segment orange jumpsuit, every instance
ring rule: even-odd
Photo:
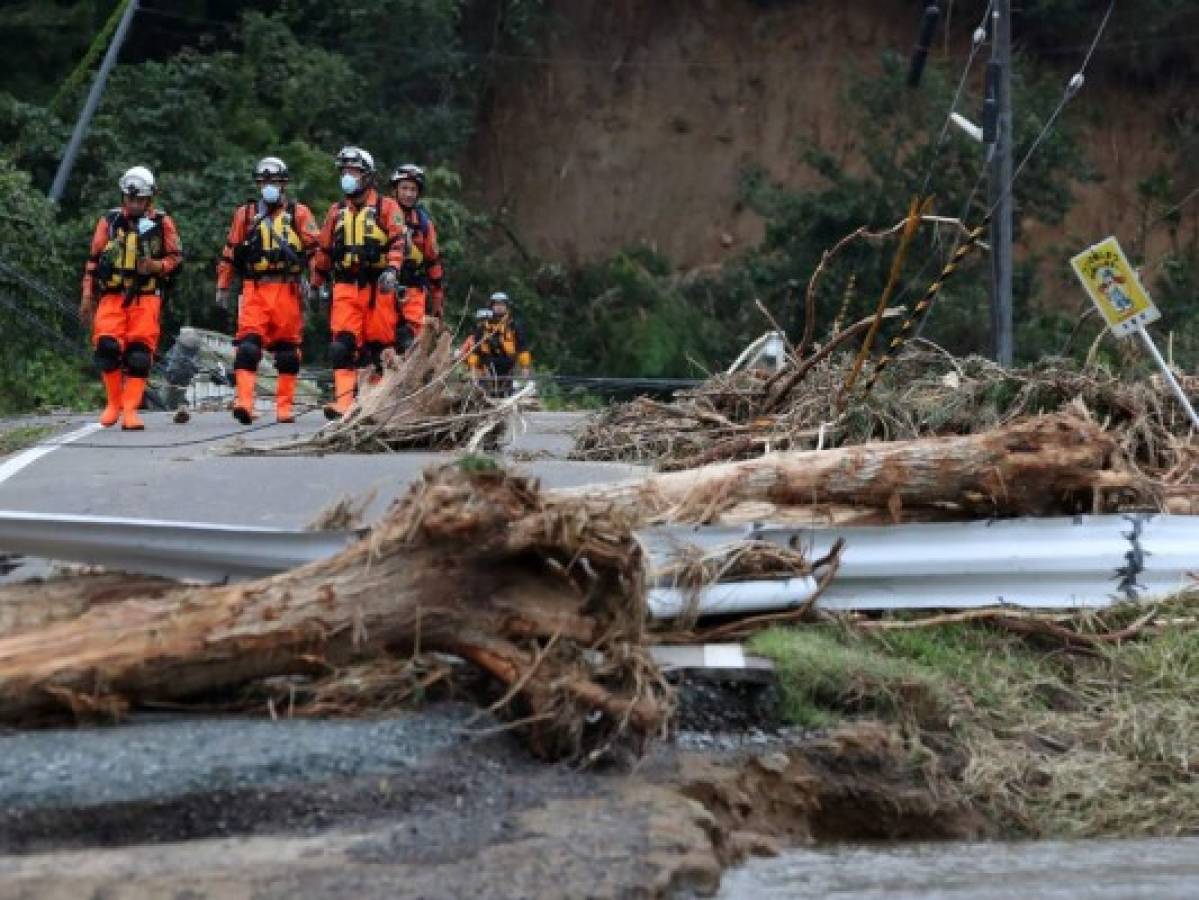
[[[123,411],[123,429],[138,430],[144,427],[137,414],[160,336],[160,317],[164,283],[182,264],[182,250],[176,225],[169,215],[155,210],[151,203],[140,216],[131,215],[124,206],[108,211],[96,224],[81,286],[83,304],[91,307],[99,293],[99,302],[94,311],[92,339],[96,359],[106,389],[107,403],[100,420],[106,427],[114,424]],[[138,274],[139,260],[152,260],[153,271]]]
[[[392,347],[402,353],[421,332],[426,315],[432,314],[441,319],[444,302],[444,271],[440,259],[435,226],[422,206],[406,207],[401,206],[409,236],[409,251],[400,272],[400,284],[404,292],[398,316],[393,320],[379,313],[381,306],[368,312],[364,329],[365,357],[378,368],[382,349]]]
[[[408,252],[408,236],[402,210],[394,199],[382,196],[372,187],[356,198],[347,198],[330,207],[320,234],[314,260],[312,284],[319,287],[331,276],[333,285],[330,321],[332,337],[330,359],[335,379],[335,402],[326,408],[326,415],[335,416],[345,412],[353,398],[359,352],[367,340],[382,340],[389,346],[394,342],[398,320],[396,292],[385,293],[377,289],[377,280],[386,268],[400,271]]]
[[[272,207],[260,201],[243,204],[236,209],[217,269],[217,288],[228,291],[236,273],[243,280],[235,342],[238,348],[234,364],[237,383],[237,395],[233,415],[243,422],[252,421],[255,377],[264,347],[274,353],[277,371],[276,411],[279,421],[293,421],[292,407],[299,368],[303,326],[303,302],[299,282],[317,245],[319,228],[310,209],[302,203],[281,202]]]
[[[406,289],[402,315],[414,334],[419,336],[425,315],[431,315],[439,319],[443,317],[445,289],[444,284],[445,274],[440,255],[436,227],[424,208],[418,204],[404,209],[405,217],[411,240],[412,249],[401,272],[401,282]]]

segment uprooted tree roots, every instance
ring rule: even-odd
[[[13,626],[0,630],[0,719],[20,721],[57,707],[80,713],[118,714],[130,705],[215,697],[264,679],[298,675],[321,677],[365,662],[391,663],[424,653],[444,653],[463,659],[497,680],[505,692],[498,706],[527,730],[533,749],[545,756],[588,756],[625,737],[637,744],[664,730],[674,699],[647,653],[645,566],[633,529],[654,521],[706,521],[732,503],[755,500],[787,505],[853,501],[896,516],[900,510],[936,510],[943,516],[1069,512],[1105,491],[1137,490],[1137,479],[1118,467],[1113,440],[1090,421],[1047,415],[976,435],[873,444],[816,453],[781,454],[605,487],[546,491],[475,456],[426,474],[363,540],[332,558],[249,584],[205,588],[133,580],[119,601],[111,584],[100,593],[64,588],[52,614],[30,620],[27,602],[11,603]],[[319,709],[368,704],[442,677],[394,663],[361,679],[310,691]],[[792,575],[807,561],[779,553],[741,558],[753,576]]]
[[[338,452],[370,453],[415,450],[492,449],[498,441],[511,405],[491,399],[478,384],[458,374],[452,334],[430,321],[412,347],[402,355],[384,351],[381,376],[360,373],[357,399],[343,416],[313,435],[275,444],[241,447],[236,452],[243,454],[284,454]]]
[[[585,757],[623,739],[639,743],[661,732],[670,717],[674,697],[646,653],[643,575],[639,549],[626,525],[595,512],[548,504],[532,482],[484,467],[473,472],[457,465],[426,475],[365,539],[333,558],[264,580],[226,587],[181,587],[161,597],[151,593],[93,607],[80,616],[0,638],[0,720],[21,721],[58,707],[78,713],[119,713],[131,704],[212,696],[269,676],[326,671],[358,661],[434,651],[461,657],[497,679],[507,691],[501,704],[525,731],[535,752],[548,757]]]

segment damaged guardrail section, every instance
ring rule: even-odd
[[[876,526],[798,527],[779,526],[659,525],[638,530],[638,538],[647,555],[650,614],[667,619],[692,608],[704,616],[790,609],[806,603],[818,586],[815,575],[721,581],[690,589],[673,584],[671,573],[683,556],[725,557],[752,541],[800,550],[807,559],[828,557],[838,539],[844,542],[837,571],[819,599],[822,608],[833,610],[963,609],[1004,604],[1032,608],[1099,608],[1118,601],[1168,594],[1182,588],[1199,565],[1199,517],[1133,514]],[[332,556],[363,535],[361,530],[312,531],[171,521],[0,511],[0,550],[91,564],[130,572],[212,583],[259,578]]]

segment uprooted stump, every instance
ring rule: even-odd
[[[664,730],[673,709],[673,695],[646,653],[642,562],[629,528],[618,519],[546,503],[533,482],[487,467],[450,466],[427,474],[363,540],[334,557],[267,579],[232,586],[184,588],[160,599],[150,595],[95,607],[78,617],[0,639],[0,720],[19,722],[54,709],[118,714],[134,704],[215,696],[264,677],[318,672],[364,660],[423,652],[453,653],[495,677],[507,690],[503,703],[538,755],[578,757],[598,753],[621,738],[640,743]]]
[[[234,452],[246,455],[340,452],[371,453],[415,450],[492,449],[497,443],[512,404],[493,400],[475,381],[459,376],[452,334],[430,319],[417,340],[402,356],[389,350],[383,352],[381,377],[376,378],[368,369],[360,372],[357,398],[343,416],[312,435],[280,443],[240,447]]]

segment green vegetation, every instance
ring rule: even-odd
[[[1160,606],[1154,623],[1128,640],[1068,652],[1051,635],[1025,636],[986,621],[866,632],[831,626],[771,630],[755,638],[753,649],[776,660],[783,689],[783,713],[798,724],[826,726],[848,717],[877,717],[897,723],[914,753],[934,759],[951,770],[959,790],[1008,834],[1032,836],[1080,836],[1199,833],[1199,782],[1194,778],[1199,744],[1199,716],[1192,699],[1199,677],[1199,629],[1194,628],[1199,596],[1193,592]],[[1148,610],[1130,605],[1067,624],[1087,634],[1129,626]]]
[[[881,653],[864,644],[842,641],[832,629],[812,628],[801,630],[778,630],[765,632],[754,640],[753,650],[775,660],[783,690],[784,701],[783,714],[789,721],[812,727],[825,727],[835,723],[841,715],[850,710],[890,717],[905,715],[914,707],[919,707],[925,716],[935,716],[949,708],[949,696],[946,681],[935,669]]]
[[[30,425],[28,426],[21,426],[0,430],[0,457],[15,453],[25,449],[37,443],[55,431],[54,426],[44,425]]]
[[[616,248],[610,259],[573,267],[527,255],[502,219],[467,204],[456,168],[474,134],[483,99],[518,72],[499,63],[505,53],[535,53],[554,18],[543,0],[359,0],[353,3],[186,0],[142,13],[116,69],[58,211],[43,200],[104,42],[100,36],[119,8],[115,0],[18,1],[5,6],[10,59],[0,82],[0,331],[24,352],[0,354],[0,412],[57,404],[90,405],[94,399],[86,339],[73,313],[88,238],[98,213],[114,204],[116,177],[132,162],[147,164],[161,176],[161,204],[179,223],[188,260],[164,315],[164,344],[183,323],[226,329],[230,323],[212,304],[214,269],[232,207],[249,194],[248,170],[267,151],[284,156],[293,170],[293,192],[320,212],[338,196],[330,156],[344,142],[370,147],[383,168],[414,158],[431,170],[431,199],[451,276],[448,319],[467,321],[490,287],[502,283],[531,327],[538,362],[566,374],[693,376],[726,364],[732,352],[767,327],[753,300],[760,298],[781,323],[796,327],[798,295],[826,249],[857,227],[884,228],[899,220],[931,168],[937,213],[978,220],[983,212],[979,196],[967,207],[979,170],[978,148],[953,135],[934,153],[935,140],[956,85],[957,65],[930,64],[919,92],[904,87],[904,58],[887,55],[880,75],[860,76],[846,63],[844,108],[855,116],[860,141],[850,154],[812,141],[796,149],[824,181],[807,190],[773,182],[751,159],[742,174],[743,201],[767,220],[766,240],[712,274],[682,280],[669,261],[645,248]],[[1168,314],[1176,361],[1188,367],[1199,361],[1199,236],[1180,232],[1168,206],[1189,188],[1160,173],[1147,173],[1140,192],[1143,234],[1170,227],[1173,247],[1164,258],[1145,261]],[[1029,52],[1016,83],[1018,156],[1028,148],[1056,103],[1064,80],[1057,49],[1080,42],[1079,22],[1096,23],[1084,0],[1048,0],[1023,9],[1016,24]],[[1193,47],[1167,39],[1195,28],[1193,5],[1181,0],[1153,0],[1153,15],[1118,9],[1110,33],[1133,25],[1162,39],[1135,55],[1112,54],[1122,75],[1149,86],[1191,78],[1196,67]],[[1021,217],[1056,223],[1071,205],[1070,181],[1091,178],[1082,150],[1078,114],[1062,117],[1020,179]],[[1017,268],[1017,347],[1024,361],[1063,351],[1084,305],[1080,295],[1065,306],[1038,276],[1038,254],[1059,259],[1069,247],[1040,247]],[[977,254],[944,293],[925,334],[956,354],[984,351],[985,259]],[[858,281],[850,317],[864,314],[877,299],[895,242],[857,243],[832,263],[818,293],[818,323],[827,329],[851,271]],[[954,233],[924,231],[913,248],[900,300],[924,289],[954,246]],[[1183,157],[1199,148],[1199,119],[1183,111],[1162,126]],[[306,361],[320,366],[327,350],[327,321],[318,313],[308,323],[304,352]],[[1099,332],[1093,321],[1079,330],[1068,351],[1081,357]],[[982,14],[982,0],[955,9],[956,28]],[[1118,362],[1104,344],[1101,358]]]

